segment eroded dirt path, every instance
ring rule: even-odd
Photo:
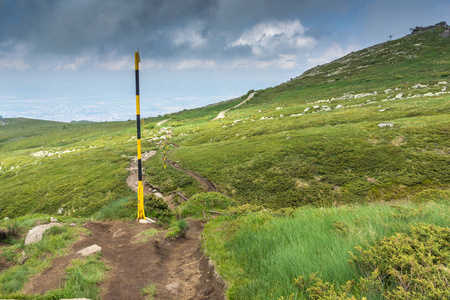
[[[212,268],[208,265],[208,261],[202,253],[200,235],[203,229],[203,223],[197,220],[188,220],[190,226],[185,238],[172,241],[164,238],[166,232],[161,228],[151,224],[140,224],[135,221],[89,222],[84,226],[91,231],[91,235],[85,235],[78,241],[74,243],[68,255],[53,260],[52,266],[36,277],[30,280],[23,292],[30,295],[35,294],[42,294],[52,289],[56,289],[64,285],[64,271],[73,259],[82,258],[81,255],[74,253],[86,247],[96,244],[102,247],[102,260],[112,269],[107,272],[107,277],[101,286],[102,292],[101,299],[114,300],[130,300],[143,299],[141,289],[151,284],[156,285],[156,294],[153,299],[178,299],[182,300],[213,299],[224,299],[224,286],[217,278]],[[141,232],[151,228],[157,228],[160,232],[150,238],[138,234]]]
[[[130,175],[128,177],[126,181],[128,186],[134,191],[137,193],[138,187],[138,161],[137,156],[135,156],[131,159],[130,166],[126,169],[130,171]],[[152,193],[152,189],[145,179],[145,172],[143,172],[142,179],[143,187],[144,191],[144,195],[148,195]],[[156,154],[156,151],[149,151],[141,154],[141,161],[143,162],[145,161]]]
[[[251,99],[256,93],[257,92],[253,92],[243,101],[233,107],[220,112],[213,120],[213,121],[215,120],[224,118],[226,113],[230,110],[236,108],[237,108],[245,103]]]

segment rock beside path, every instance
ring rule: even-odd
[[[44,232],[52,227],[57,226],[62,227],[62,225],[58,223],[49,223],[51,224],[46,224],[37,226],[30,230],[25,239],[24,245],[25,244],[26,245],[37,242],[41,240]]]
[[[102,249],[101,247],[95,244],[93,245],[88,247],[81,250],[77,252],[77,254],[81,254],[83,256],[87,256],[101,251]]]

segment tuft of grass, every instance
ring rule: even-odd
[[[135,241],[138,243],[144,243],[148,241],[150,237],[151,237],[159,233],[159,231],[158,230],[154,228],[150,228],[150,229],[145,230],[141,232],[138,235],[138,239]]]
[[[142,296],[147,296],[146,298],[147,300],[151,300],[155,299],[152,297],[155,296],[157,291],[157,287],[156,284],[150,284],[145,287],[141,289]]]
[[[174,222],[173,222],[168,231],[165,237],[167,239],[176,239],[180,238],[185,237],[186,233],[189,228],[189,223],[185,220],[187,219],[180,219]]]

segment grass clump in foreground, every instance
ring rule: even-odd
[[[173,222],[168,231],[165,237],[167,239],[175,239],[185,237],[186,233],[189,228],[189,223],[185,220],[187,219],[180,219],[174,222]]]
[[[142,296],[146,296],[148,297],[144,299],[150,300],[153,300],[154,298],[152,297],[156,294],[157,290],[156,284],[151,284],[141,289]]]
[[[398,267],[397,263],[402,262],[404,271],[411,261],[401,261],[403,250],[417,248],[413,241],[409,245],[405,241],[412,241],[415,235],[419,236],[429,229],[417,231],[413,225],[421,223],[424,229],[429,223],[446,229],[450,223],[450,205],[446,203],[430,203],[426,205],[379,205],[315,209],[311,208],[300,209],[286,216],[264,210],[236,215],[222,216],[210,221],[206,226],[203,234],[206,253],[215,261],[219,272],[229,284],[227,295],[229,299],[275,299],[282,296],[288,299],[338,299],[315,296],[314,289],[343,294],[348,281],[359,283],[351,287],[351,294],[358,299],[365,296],[371,299],[383,299],[383,292],[388,297],[399,294],[401,283],[395,281],[397,274],[389,266]],[[363,289],[364,280],[369,281],[379,275],[384,276],[389,275],[379,289],[373,287],[370,293]],[[381,255],[396,239],[404,244],[405,248],[390,248],[390,252],[384,253],[398,258],[398,261],[383,261]],[[373,264],[362,249],[368,249],[380,257]],[[350,252],[355,251],[355,247],[359,247],[354,256],[354,265],[349,264]],[[411,251],[408,257],[419,260],[422,254]],[[448,237],[441,237],[426,238],[437,242]],[[442,252],[435,255],[445,257],[450,254]],[[439,268],[446,263],[442,262],[432,267]],[[444,269],[440,274],[447,274]],[[293,284],[297,278],[297,286]],[[374,273],[377,267],[379,273]]]

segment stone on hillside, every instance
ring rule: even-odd
[[[430,97],[435,95],[431,92],[424,94],[423,97]]]
[[[76,254],[81,254],[83,256],[87,256],[101,251],[102,249],[101,247],[95,244],[76,252],[78,253]]]
[[[379,123],[378,125],[380,128],[385,127],[393,127],[394,124],[391,122],[382,122],[384,123]]]
[[[385,93],[388,94],[386,93],[391,93],[392,91],[392,89],[388,89],[384,90]]]
[[[380,109],[377,111],[382,112],[388,110],[386,109]]]
[[[55,218],[51,217],[50,220],[52,223],[55,222],[59,221]]]
[[[417,89],[426,88],[429,86],[425,85],[419,83],[417,84],[412,86],[413,89]]]
[[[57,226],[62,227],[62,225],[58,223],[49,223],[51,224],[46,224],[37,226],[30,230],[25,239],[24,245],[25,244],[26,245],[37,242],[41,240],[44,232],[52,227]]]
[[[320,110],[323,111],[331,111],[331,108],[329,106],[325,105],[323,105]]]
[[[64,211],[64,207],[63,209],[62,207],[58,209],[57,214],[62,214]]]
[[[321,106],[318,105],[315,105],[311,108],[316,109],[317,109]]]
[[[446,81],[442,81],[437,83],[438,87],[440,85],[446,85],[449,83]]]
[[[344,107],[345,106],[340,104],[336,106],[335,109],[339,109]]]
[[[282,107],[276,107],[276,110],[280,110],[284,108]]]
[[[5,217],[4,220],[9,220],[9,218],[7,217]]]
[[[310,107],[308,107],[304,109],[304,112],[306,112],[310,110]]]
[[[396,95],[395,98],[397,99],[401,99],[402,98],[404,94],[402,93],[400,93]]]

